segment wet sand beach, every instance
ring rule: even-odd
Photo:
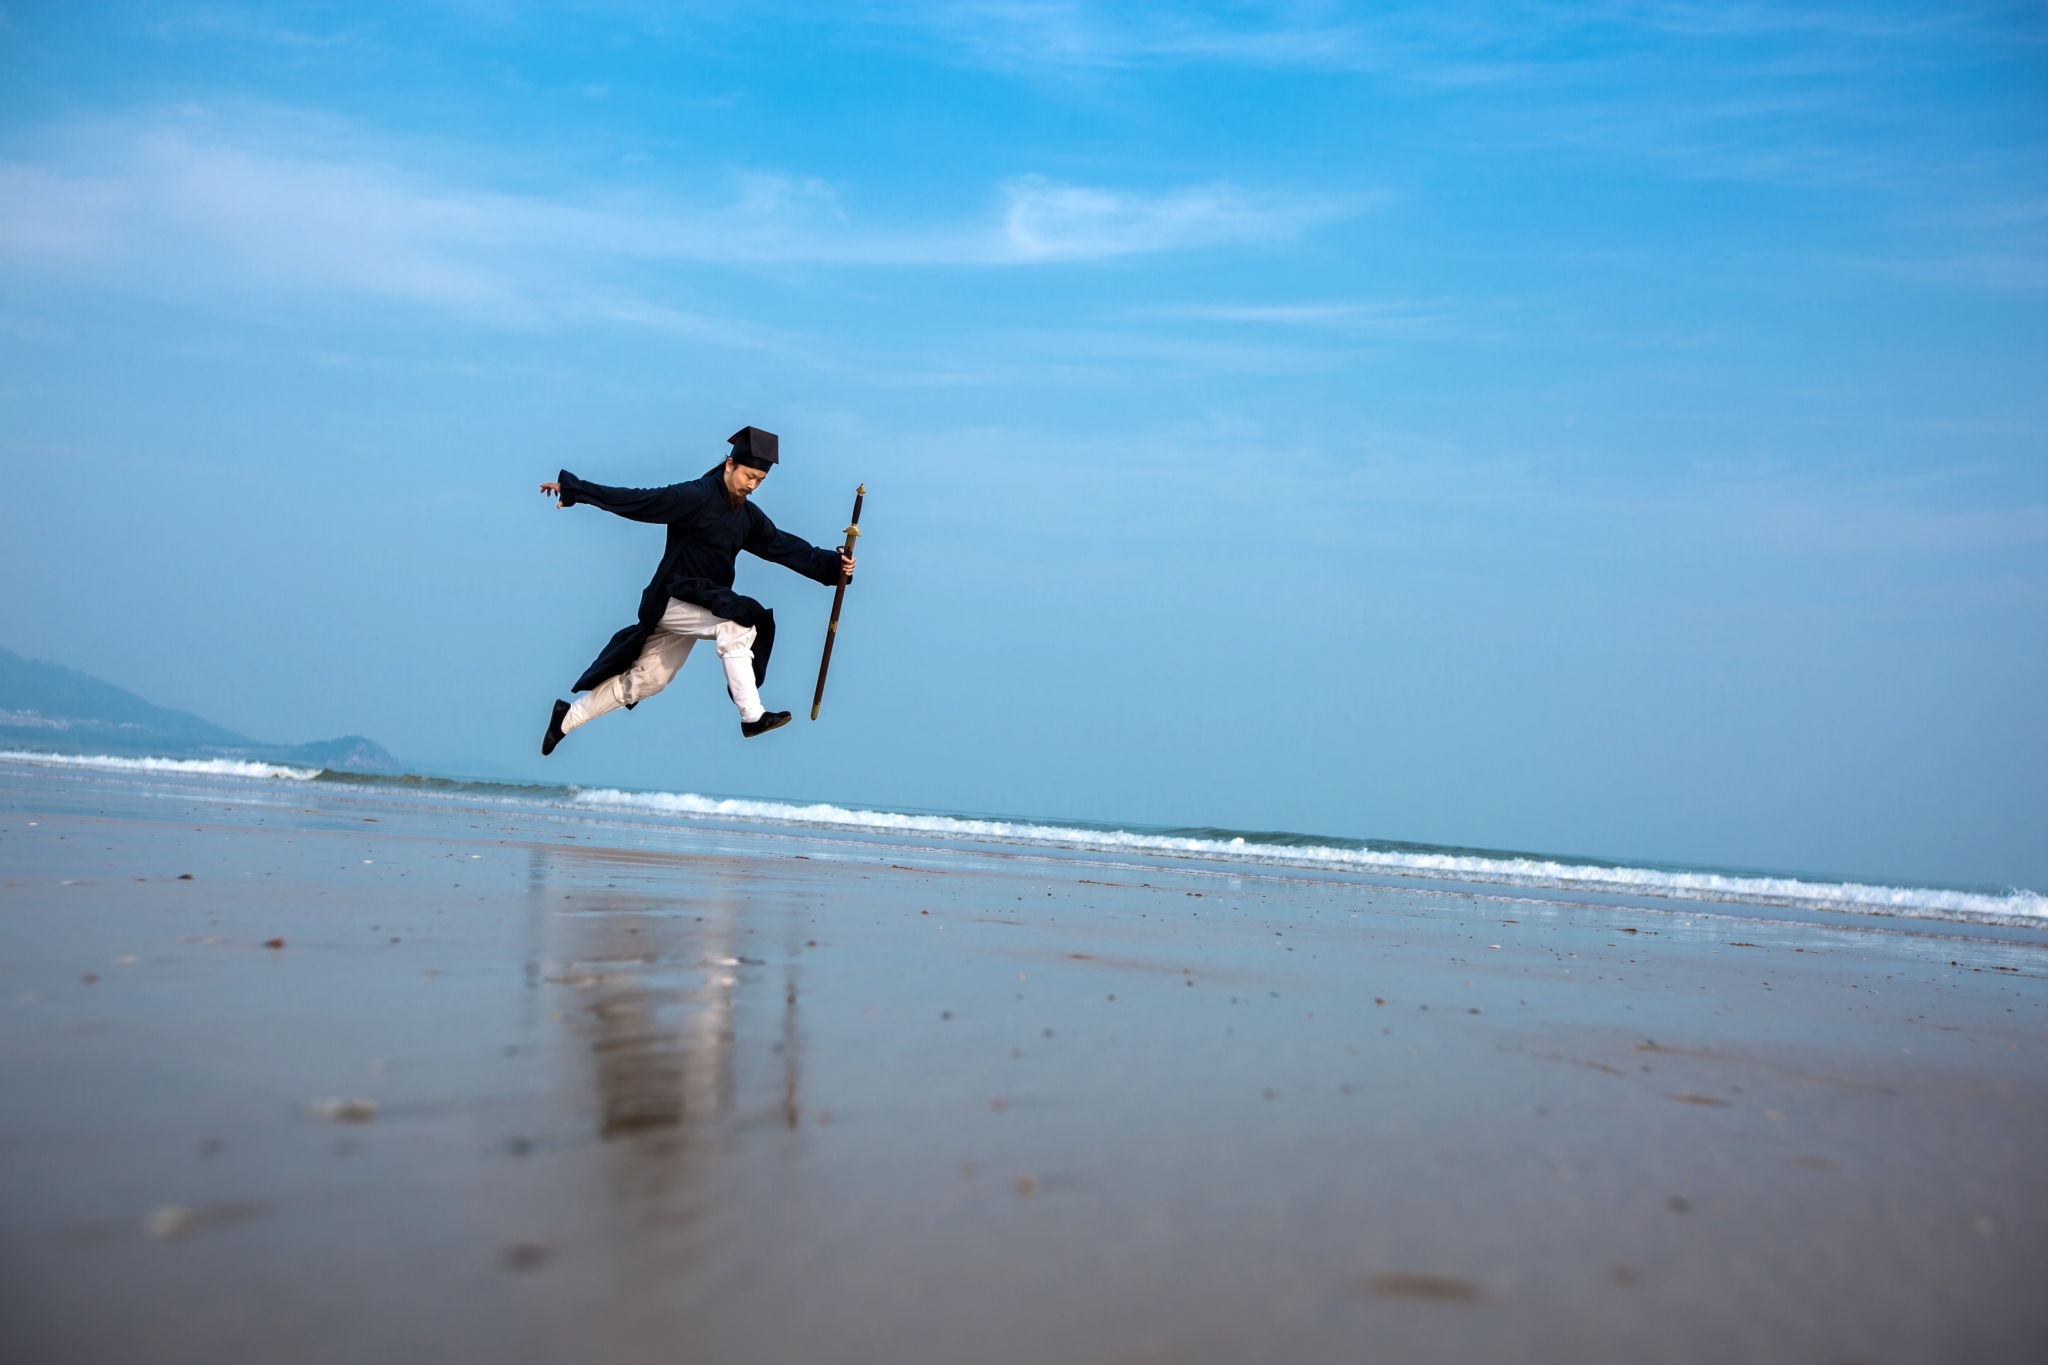
[[[1506,891],[716,824],[396,795],[316,783],[151,780],[0,765],[0,1358],[36,1362],[677,1361],[2036,1361],[2048,1354],[2048,952],[2041,935],[1901,921],[1796,922],[1756,909],[1679,903],[1585,904]]]

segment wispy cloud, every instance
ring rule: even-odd
[[[271,45],[288,49],[325,49],[369,46],[368,30],[361,25],[320,33],[278,22],[273,12],[262,7],[212,4],[167,9],[151,15],[140,29],[158,41],[175,42],[197,36],[220,37],[247,43]]]
[[[1250,305],[1200,304],[1166,309],[1164,315],[1188,320],[1304,327],[1327,327],[1387,331],[1410,331],[1442,324],[1453,316],[1449,311],[1426,309],[1412,303],[1397,301],[1354,301]]]
[[[1933,258],[1874,261],[1871,268],[1882,273],[1932,284],[1955,286],[1994,293],[2048,291],[2048,253],[1983,251],[1970,254]]]
[[[1960,29],[1973,25],[1979,18],[1967,4],[1935,11],[1897,13],[1870,6],[1815,4],[1701,4],[1683,0],[1613,0],[1605,4],[1558,5],[1554,3],[1537,6],[1576,20],[1628,25],[1688,35],[1751,37],[1783,33],[1827,33],[1858,37],[1892,39]]]
[[[1574,147],[1623,158],[1679,178],[1791,185],[1896,188],[1955,171],[1955,149],[1981,142],[1982,130],[1959,125],[1952,110],[1933,120],[1923,84],[1931,72],[2020,63],[2048,49],[2048,36],[2029,6],[1972,2],[1940,7],[1877,3],[1705,4],[1679,0],[1524,0],[1370,5],[1310,0],[1113,4],[1097,0],[1019,0],[934,4],[900,0],[863,11],[869,27],[914,35],[946,59],[1032,79],[1095,81],[1169,66],[1288,70],[1376,77],[1382,90],[1431,97],[1505,86],[1524,95],[1494,127],[1474,126],[1473,136],[1495,147]],[[2031,80],[2032,70],[2013,70],[2004,80]],[[2027,141],[2022,152],[2038,167],[2037,148]]]
[[[247,148],[166,120],[147,126],[44,139],[66,151],[53,158],[0,164],[0,269],[172,293],[224,289],[304,291],[415,303],[505,325],[526,326],[599,318],[681,328],[690,315],[635,300],[648,267],[691,263],[739,266],[797,263],[894,266],[1018,267],[1285,241],[1363,208],[1364,198],[1254,190],[1223,181],[1153,191],[1077,185],[1028,174],[995,184],[986,218],[935,224],[872,224],[847,211],[839,188],[818,179],[754,170],[733,170],[717,197],[691,202],[576,202],[465,186],[359,156]]]
[[[1284,240],[1357,210],[1364,202],[1356,197],[1261,194],[1222,182],[1150,194],[1062,184],[1032,174],[1004,184],[1003,236],[1012,260],[1020,263],[1088,259],[1144,252]]]
[[[928,33],[973,64],[1010,71],[1111,69],[1182,61],[1355,69],[1371,64],[1372,47],[1358,25],[1328,18],[1338,7],[1325,4],[1245,4],[1206,9],[1198,5],[1107,5],[1080,0],[993,0],[989,3],[880,5],[866,12],[869,23]]]
[[[1981,42],[2025,41],[2034,28],[2019,5],[1960,4],[1937,10],[1846,4],[1702,4],[1681,0],[1509,0],[1505,3],[1345,3],[1341,0],[1226,0],[1222,3],[1111,3],[1107,0],[898,0],[869,7],[861,13],[867,24],[923,32],[977,64],[995,68],[1115,68],[1194,63],[1380,72],[1433,83],[1462,83],[1506,73],[1539,76],[1558,65],[1589,65],[1585,39],[1596,38],[1602,48],[1631,38],[1747,41],[1775,39],[1827,44],[1939,38]]]

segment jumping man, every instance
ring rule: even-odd
[[[725,670],[728,694],[740,711],[742,735],[751,738],[789,723],[790,712],[765,712],[757,690],[764,680],[776,630],[772,612],[754,599],[733,592],[736,555],[743,549],[831,587],[851,580],[856,560],[840,551],[821,548],[780,530],[749,499],[778,460],[778,437],[750,425],[729,438],[732,454],[696,480],[654,489],[612,488],[584,481],[567,471],[539,487],[563,509],[583,502],[636,521],[667,525],[666,550],[642,598],[637,624],[618,632],[571,690],[586,693],[573,704],[557,699],[540,751],[550,755],[568,731],[621,706],[630,708],[662,690],[683,666],[696,640],[712,640]]]

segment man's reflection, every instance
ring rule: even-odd
[[[570,916],[569,945],[583,991],[582,1025],[590,1031],[602,1138],[613,1139],[652,1135],[684,1143],[709,1120],[729,1108],[734,1087],[734,1016],[737,976],[732,949],[735,916],[728,905],[713,904],[702,918],[624,910]]]

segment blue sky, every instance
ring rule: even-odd
[[[0,639],[272,741],[364,732],[426,765],[487,763],[568,780],[947,809],[1250,828],[1965,882],[2048,883],[2048,23],[2040,5],[582,5],[163,5],[0,6],[0,457],[8,476]],[[535,750],[548,705],[634,610],[659,533],[543,503],[533,486],[556,470],[640,486],[695,476],[743,423],[779,431],[785,456],[761,503],[786,528],[833,540],[859,480],[872,490],[826,721],[744,744],[706,659],[656,703],[589,727],[543,765]],[[769,703],[803,710],[830,593],[758,562],[740,578],[783,623]]]

